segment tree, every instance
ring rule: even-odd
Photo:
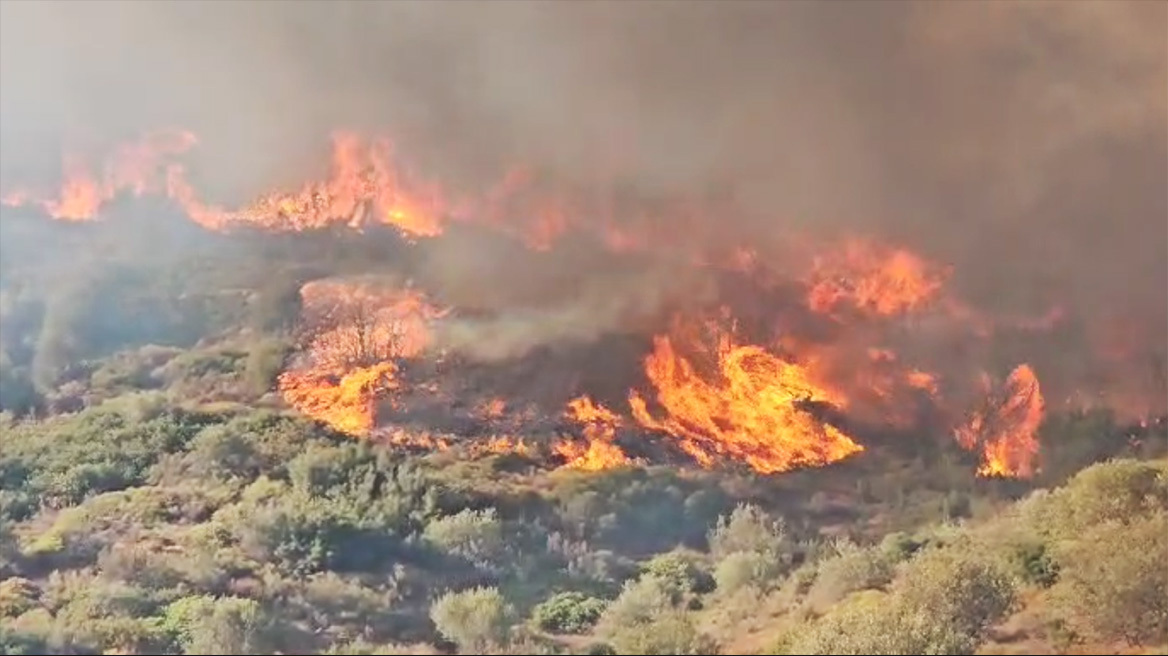
[[[1091,527],[1110,521],[1131,521],[1168,507],[1168,468],[1163,461],[1147,462],[1132,460],[1114,460],[1088,467],[1077,474],[1067,485],[1024,506],[1028,515],[1025,519],[1033,523],[1053,541],[1076,538]]]
[[[479,652],[505,644],[509,633],[511,609],[497,588],[489,587],[477,587],[459,592],[449,592],[441,596],[431,605],[430,616],[439,633],[448,640],[456,644],[464,651]]]

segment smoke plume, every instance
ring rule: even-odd
[[[646,202],[678,196],[717,197],[738,208],[674,230],[677,241],[749,243],[762,251],[792,230],[875,234],[954,266],[954,283],[965,296],[995,311],[1022,312],[1061,302],[1085,315],[1135,318],[1168,335],[1168,204],[1163,185],[1168,176],[1168,6],[1144,2],[844,3],[777,2],[383,3],[335,2],[146,3],[142,2],[4,3],[0,6],[0,175],[6,180],[54,177],[63,147],[100,147],[159,125],[189,128],[201,138],[190,165],[201,190],[228,204],[320,172],[330,130],[343,127],[388,133],[416,165],[453,185],[480,186],[517,161],[575,186],[607,185]],[[586,258],[566,258],[538,281],[556,301],[492,324],[468,322],[451,329],[453,343],[489,342],[486,355],[499,355],[562,339],[584,339],[629,320],[632,307],[665,305],[694,292],[655,266],[614,280]],[[520,278],[507,251],[484,246],[473,267],[429,265],[430,272],[466,292],[506,286]]]

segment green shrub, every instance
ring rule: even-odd
[[[194,596],[180,599],[170,604],[165,610],[163,626],[186,653],[209,654],[248,654],[271,653],[275,648],[275,627],[270,618],[255,600],[233,597],[216,598],[205,596]]]
[[[1048,588],[1057,581],[1059,570],[1059,565],[1050,555],[1046,545],[1040,542],[1033,542],[1017,546],[1013,553],[1023,580],[1029,583]]]
[[[770,556],[777,560],[788,558],[790,547],[782,519],[774,519],[756,506],[748,504],[740,504],[728,515],[722,515],[707,537],[711,554],[719,559],[736,552],[753,552]]]
[[[715,570],[714,577],[718,593],[729,594],[746,587],[753,587],[761,590],[774,579],[778,569],[775,562],[765,555],[755,552],[746,552],[741,551],[728,554],[718,564]]]
[[[505,644],[509,633],[511,609],[496,588],[479,587],[459,592],[448,592],[437,599],[430,607],[430,617],[438,631],[444,638],[456,644],[464,651],[478,652]]]
[[[712,587],[713,582],[708,574],[699,569],[692,558],[679,551],[673,551],[654,556],[641,567],[643,575],[652,576],[668,583],[679,595],[708,592]]]
[[[16,617],[37,606],[40,592],[33,582],[27,579],[18,577],[12,577],[0,581],[0,618],[7,617]]]
[[[641,655],[658,655],[662,654],[691,655],[718,654],[718,647],[714,640],[698,631],[689,612],[678,609],[671,609],[640,623],[611,628],[606,636],[618,654]]]
[[[502,524],[494,507],[483,510],[464,510],[456,514],[432,520],[426,527],[423,535],[428,542],[444,552],[467,561],[481,567],[488,567],[496,563],[504,554],[505,544]]]
[[[1083,634],[1106,640],[1122,640],[1134,645],[1153,645],[1168,642],[1168,573],[1164,560],[1168,550],[1168,513],[1161,512],[1126,524],[1120,521],[1105,522],[1087,531],[1077,539],[1060,543],[1055,553],[1060,567],[1059,581],[1052,590],[1055,612]]]
[[[894,572],[893,556],[885,549],[878,547],[863,548],[847,540],[837,540],[833,546],[834,555],[818,562],[818,571],[814,582],[808,592],[809,599],[815,606],[822,606],[836,602],[852,592],[865,589],[880,588],[891,582]]]
[[[540,629],[551,632],[576,634],[585,633],[596,624],[607,605],[606,601],[577,592],[563,592],[554,595],[534,608],[532,617]]]
[[[823,617],[795,628],[776,649],[779,654],[970,654],[982,640],[988,627],[1006,615],[1013,606],[1014,590],[1009,578],[995,563],[970,556],[954,548],[933,548],[922,553],[909,563],[902,578],[898,579],[888,593],[869,589],[853,594],[834,606]]]

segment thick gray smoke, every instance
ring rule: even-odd
[[[876,234],[909,245],[955,266],[957,285],[980,303],[1016,313],[1060,300],[1092,315],[1135,315],[1166,335],[1168,269],[1168,4],[1149,2],[795,2],[379,3],[334,1],[286,3],[6,2],[0,5],[0,162],[4,179],[51,174],[64,144],[104,143],[159,126],[189,127],[202,138],[193,164],[207,193],[227,202],[320,171],[327,135],[333,128],[386,129],[426,169],[467,184],[493,178],[515,161],[585,184],[598,169],[646,198],[713,192],[737,202],[742,216],[710,215],[711,229],[694,232],[764,244],[794,227]],[[497,328],[530,343],[590,334],[622,315],[628,304],[599,293],[580,293],[573,307],[551,308],[521,328]],[[506,285],[511,278],[507,258],[486,253],[473,270],[452,267],[461,287]],[[630,302],[685,292],[667,276],[652,275],[646,284],[627,284]]]

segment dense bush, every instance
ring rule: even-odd
[[[817,564],[817,572],[815,580],[808,592],[809,601],[814,605],[820,607],[835,603],[854,591],[877,588],[881,588],[891,582],[894,574],[894,561],[895,553],[881,547],[873,547],[863,548],[848,540],[837,540],[832,546],[832,554]]]
[[[1117,520],[1105,522],[1088,530],[1076,540],[1061,543],[1056,551],[1061,575],[1054,591],[1058,614],[1084,634],[1104,640],[1120,640],[1135,645],[1168,644],[1168,566],[1164,563],[1168,550],[1168,512],[1160,511],[1125,523]]]
[[[440,634],[466,651],[479,652],[505,644],[510,629],[511,609],[497,589],[480,587],[460,592],[450,592],[438,598],[430,608],[430,617]]]
[[[565,592],[556,594],[537,606],[533,611],[532,618],[542,630],[560,633],[584,633],[591,629],[599,619],[607,604],[604,600],[587,596],[579,592]]]

